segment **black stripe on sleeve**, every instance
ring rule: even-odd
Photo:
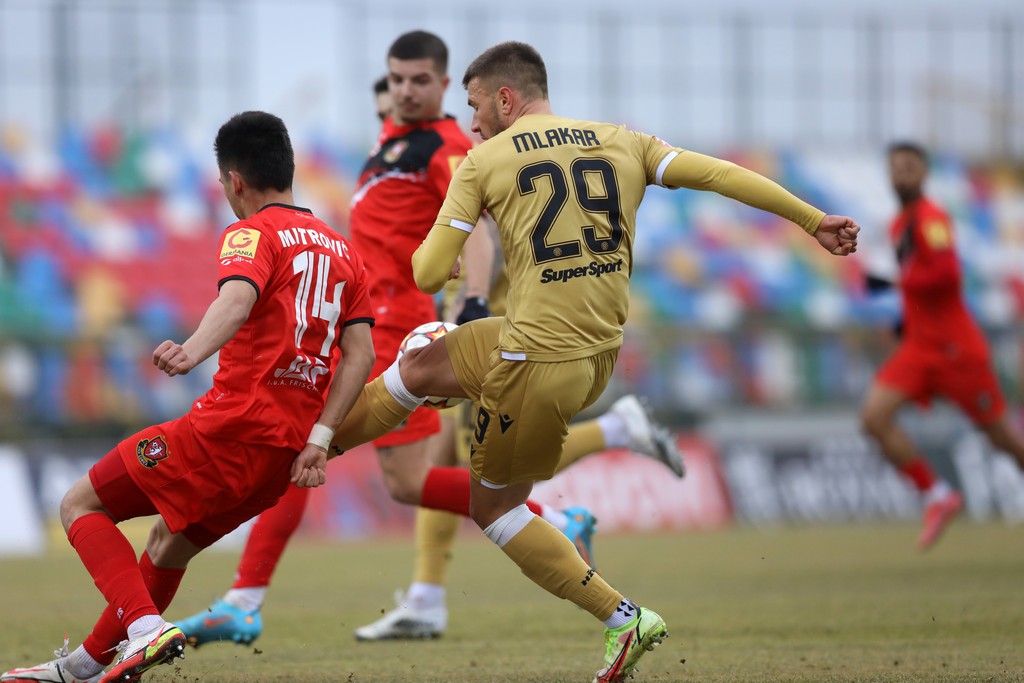
[[[357,318],[349,320],[344,323],[344,327],[350,326],[355,324],[364,323],[369,324],[372,328],[375,324],[375,318]]]
[[[233,280],[241,280],[249,283],[255,290],[257,295],[257,300],[261,294],[259,286],[251,279],[245,276],[239,275],[232,275],[222,279],[218,283],[218,290],[227,282]]]

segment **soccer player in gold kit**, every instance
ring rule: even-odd
[[[711,190],[794,221],[833,255],[847,255],[856,249],[858,226],[851,218],[825,215],[766,178],[728,162],[666,145],[657,138],[610,124],[568,119],[553,114],[548,99],[546,69],[538,52],[524,43],[506,42],[484,51],[468,68],[462,81],[474,112],[472,128],[485,139],[458,167],[433,228],[412,259],[416,283],[424,292],[437,292],[458,269],[458,255],[484,209],[498,224],[510,282],[506,315],[467,323],[441,339],[405,355],[368,386],[334,437],[333,448],[344,449],[370,439],[405,417],[429,395],[471,398],[477,413],[472,455],[471,516],[484,531],[536,584],[590,612],[606,626],[605,661],[593,679],[598,683],[621,681],[634,670],[639,657],[668,635],[661,616],[626,599],[583,561],[567,538],[524,505],[535,481],[552,477],[570,418],[599,397],[612,372],[626,319],[636,213],[647,185]],[[322,483],[326,460],[299,457],[293,473],[299,486]]]

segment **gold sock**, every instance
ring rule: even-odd
[[[460,516],[447,512],[422,508],[417,508],[415,532],[416,536],[416,557],[413,581],[443,586],[446,582],[447,571],[452,555],[451,551],[461,522]]]
[[[584,562],[569,539],[553,526],[539,517],[535,517],[501,548],[520,568],[526,576],[553,595],[571,601],[603,622],[610,616],[622,600],[622,595],[611,587]]]
[[[329,458],[338,454],[338,450],[344,451],[383,436],[397,426],[413,412],[401,405],[388,391],[384,384],[383,376],[379,376],[364,387],[356,402],[336,432],[328,454]]]
[[[555,472],[559,472],[583,457],[590,454],[603,450],[606,446],[603,432],[597,420],[595,419],[570,426],[560,459]]]

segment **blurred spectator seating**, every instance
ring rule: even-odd
[[[182,339],[197,323],[216,292],[216,252],[219,233],[234,219],[222,197],[208,141],[196,143],[184,131],[69,130],[47,145],[9,125],[0,135],[0,435],[56,425],[139,424],[180,414],[208,385],[211,368],[171,382],[149,367],[149,350],[164,338]],[[631,319],[613,389],[646,392],[667,412],[699,413],[743,404],[778,409],[857,401],[879,359],[892,343],[886,332],[898,314],[897,295],[869,295],[862,284],[867,270],[891,277],[895,268],[885,233],[894,206],[878,153],[829,157],[810,153],[727,153],[719,154],[770,176],[827,211],[855,216],[863,225],[862,247],[856,258],[834,259],[785,221],[708,193],[651,189],[639,216],[636,238]],[[1000,371],[1013,392],[1022,380],[1019,328],[1024,302],[1024,185],[1011,169],[971,165],[940,155],[936,161],[931,191],[954,215],[969,301],[991,334]],[[296,198],[345,233],[352,182],[362,153],[322,138],[299,147]]]

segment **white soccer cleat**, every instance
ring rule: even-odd
[[[55,659],[33,667],[12,669],[0,675],[0,681],[7,682],[66,683],[98,683],[104,675],[102,671],[89,678],[78,678],[66,670],[66,662],[69,655],[67,638],[65,638],[62,648],[54,651]]]
[[[644,404],[634,395],[626,395],[614,402],[608,412],[619,415],[625,422],[629,435],[629,450],[651,458],[665,465],[679,478],[685,477],[685,469],[681,453],[677,447],[675,439],[668,429],[656,422]]]
[[[397,607],[373,623],[357,628],[354,633],[357,640],[364,641],[372,641],[402,639],[433,639],[443,635],[447,624],[447,611],[444,604],[426,608],[417,608],[408,604],[402,591],[397,589],[395,596]]]

